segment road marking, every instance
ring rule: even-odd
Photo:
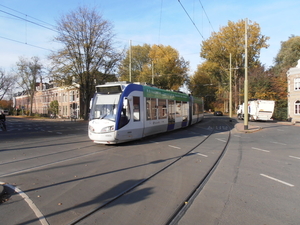
[[[239,135],[233,135],[236,137],[242,137]]]
[[[288,144],[276,142],[271,142],[271,143],[283,145],[287,145]]]
[[[264,174],[260,174],[260,175],[270,179],[278,182],[286,185],[292,187],[294,187],[294,185],[283,181],[270,176]]]
[[[42,225],[49,225],[49,224],[41,212],[36,206],[30,198],[22,191],[18,188],[8,184],[3,183],[5,182],[0,182],[0,184],[4,185],[8,187],[14,191],[14,192],[19,194],[24,200],[32,210],[35,214],[36,216],[39,220]]]
[[[62,134],[62,132],[55,132],[58,134]]]
[[[225,142],[227,141],[219,138],[215,138],[219,141]]]
[[[170,147],[178,149],[182,149],[181,148],[176,146],[168,145]]]
[[[258,148],[252,147],[252,149],[265,152],[271,152],[268,150],[260,149]]]
[[[280,131],[284,131],[286,130],[278,129],[276,130]]]
[[[208,157],[209,156],[199,153],[196,154],[204,157]]]
[[[54,162],[49,163],[41,165],[28,168],[13,172],[12,172],[5,174],[0,174],[0,177],[4,177],[12,175],[19,174],[25,172],[30,171],[41,168],[45,167],[50,166],[64,162],[70,161],[76,159],[83,157],[90,156],[95,154],[102,153],[102,151],[98,151],[100,152],[93,152],[82,155],[76,156],[69,158],[61,160]]]
[[[290,156],[288,156],[292,158],[299,159],[300,161],[300,157]]]

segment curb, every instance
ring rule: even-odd
[[[244,128],[243,124],[241,128],[239,124],[239,127],[237,123],[235,126],[235,128],[238,132],[245,133],[252,133],[257,132],[263,129],[262,127],[254,126],[248,127],[248,130],[244,130]]]

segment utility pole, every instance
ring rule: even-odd
[[[232,73],[231,62],[232,58],[231,57],[231,52],[230,55],[230,72],[229,87],[229,116],[231,119],[232,115]]]
[[[133,51],[131,49],[132,43],[131,39],[129,45],[130,45],[129,48],[129,82],[131,82],[131,61],[132,55],[131,51]]]
[[[248,31],[248,20],[246,17],[245,22],[245,73],[244,90],[244,130],[248,130],[248,53],[247,49],[248,43],[248,37],[247,39],[248,34],[247,29]]]
[[[151,65],[152,73],[152,85],[154,85],[154,64],[152,59],[152,67]]]

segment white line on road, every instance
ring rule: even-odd
[[[204,157],[208,157],[209,156],[199,153],[196,154]]]
[[[288,144],[276,142],[271,142],[271,143],[283,145],[287,145]]]
[[[288,156],[292,158],[299,159],[300,161],[300,157],[292,156]]]
[[[268,150],[260,149],[258,148],[252,147],[252,149],[265,152],[271,152]]]
[[[30,171],[41,168],[54,165],[60,163],[65,162],[76,159],[83,157],[84,157],[100,153],[102,152],[90,152],[92,153],[83,154],[85,155],[76,156],[69,158],[61,160],[54,162],[41,165],[32,167],[25,169],[13,172],[12,172],[5,174],[0,174],[0,177],[5,177],[10,175],[19,174],[25,172]]]
[[[239,135],[233,135],[236,137],[242,137]]]
[[[215,138],[219,141],[225,142],[227,141],[219,138]]]
[[[294,185],[283,181],[270,176],[264,174],[260,174],[260,175],[272,180],[273,180],[286,185],[292,187],[294,187]]]
[[[35,214],[36,216],[39,220],[42,225],[49,225],[49,224],[41,212],[32,201],[25,193],[18,188],[8,184],[3,183],[5,182],[0,182],[0,184],[4,185],[8,187],[14,191],[14,192],[19,194],[24,200],[32,210]]]
[[[181,148],[176,146],[168,145],[170,147],[178,149],[182,149]]]

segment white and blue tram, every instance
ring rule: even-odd
[[[202,98],[197,98],[187,94],[159,89],[151,86],[125,82],[110,82],[103,85],[96,86],[96,93],[91,101],[90,112],[90,117],[88,133],[90,139],[96,143],[107,144],[116,144],[142,138],[151,135],[174,130],[194,124],[202,120],[204,103]]]

